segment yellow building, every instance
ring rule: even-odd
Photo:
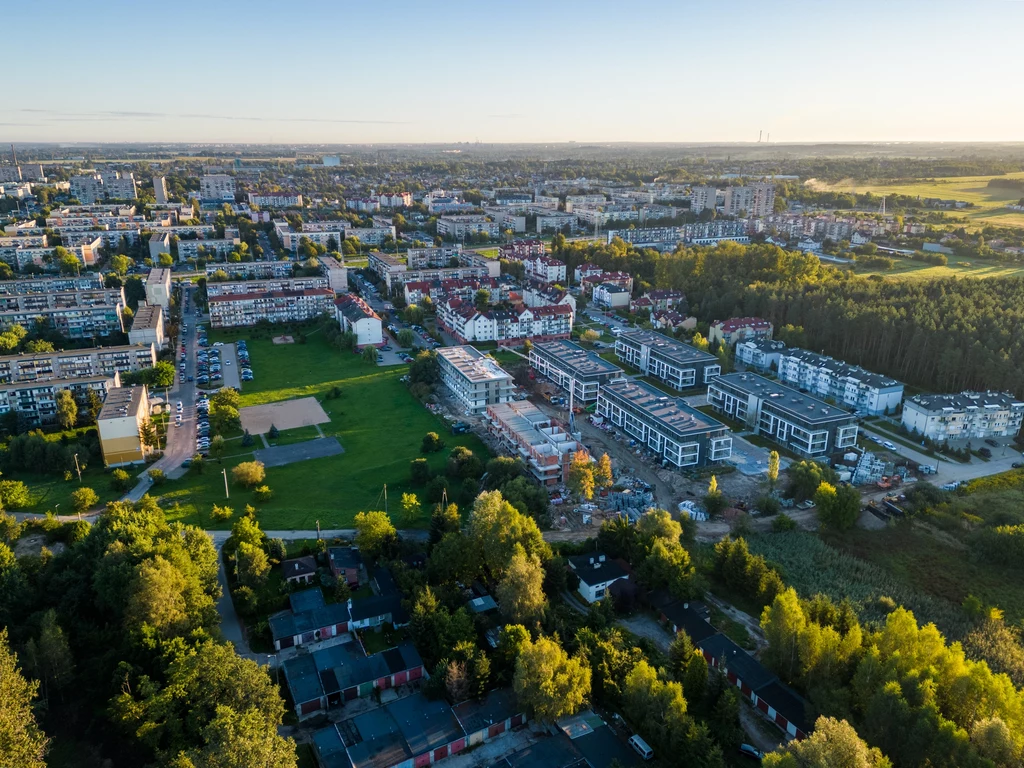
[[[153,448],[141,444],[140,433],[142,424],[149,419],[150,406],[145,386],[117,387],[110,390],[97,419],[98,430],[105,466],[112,467],[144,462],[147,455]]]

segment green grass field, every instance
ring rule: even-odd
[[[882,272],[857,271],[858,276],[878,274],[891,278],[920,280],[953,277],[987,278],[1024,276],[1024,265],[1014,265],[963,259],[951,254],[948,258],[948,264],[944,266],[931,265],[906,258],[894,257],[895,265],[893,269]]]
[[[216,523],[209,518],[212,504],[229,504],[239,515],[246,504],[252,503],[258,510],[263,529],[313,529],[318,519],[322,528],[349,527],[357,511],[383,508],[383,486],[387,485],[390,511],[399,511],[401,493],[423,491],[409,486],[409,463],[418,456],[423,435],[435,430],[446,443],[446,450],[427,457],[435,471],[442,468],[450,449],[461,444],[486,458],[490,457],[484,445],[473,435],[452,436],[442,421],[424,408],[398,379],[408,370],[403,366],[380,368],[366,363],[351,353],[340,353],[330,347],[314,332],[305,344],[275,345],[268,339],[254,339],[244,334],[219,334],[221,340],[247,339],[256,380],[246,384],[241,397],[242,407],[314,395],[320,400],[331,421],[320,426],[325,435],[336,436],[346,451],[340,455],[267,469],[266,482],[275,494],[269,502],[254,503],[251,493],[229,482],[230,499],[225,502],[222,469],[230,470],[235,464],[252,459],[251,450],[231,441],[223,466],[208,460],[201,476],[192,471],[179,481],[170,481],[162,488],[161,503],[170,518],[210,528],[229,528],[232,521]],[[303,427],[281,433],[275,444],[288,444],[311,438],[316,430]],[[335,399],[324,398],[336,385],[342,394]],[[257,438],[255,448],[262,448],[262,441]]]
[[[31,502],[30,506],[16,510],[20,512],[43,513],[50,511],[63,515],[75,514],[70,495],[80,487],[90,487],[99,495],[99,504],[104,505],[108,502],[119,498],[124,494],[114,491],[111,487],[111,477],[103,471],[102,466],[98,468],[89,467],[82,475],[82,481],[80,485],[76,475],[69,482],[61,476],[51,475],[31,475],[20,473],[10,478],[25,482],[30,491]],[[142,473],[143,468],[127,468],[130,474]]]

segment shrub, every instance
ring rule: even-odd
[[[111,485],[114,490],[121,493],[127,492],[131,485],[131,476],[124,469],[118,468],[113,471],[111,475],[112,481]]]
[[[283,561],[287,556],[287,548],[285,542],[279,538],[269,539],[267,543],[267,549],[268,557],[279,562]]]
[[[444,447],[444,443],[436,432],[429,432],[424,436],[421,447],[421,453],[431,453],[441,451]]]
[[[780,533],[794,530],[796,527],[796,522],[785,513],[781,513],[774,518],[772,522],[772,532]]]
[[[233,514],[233,508],[226,506],[213,505],[211,512],[211,519],[215,521],[224,521],[230,519]]]
[[[254,443],[254,439],[247,429],[242,437],[241,444],[244,447],[251,447]]]
[[[74,491],[71,495],[72,503],[75,511],[81,513],[87,511],[99,502],[99,495],[92,489],[85,486]]]
[[[255,499],[260,502],[265,502],[270,500],[273,496],[273,491],[268,485],[262,485],[254,488],[253,494]]]
[[[431,479],[432,473],[426,458],[416,458],[410,464],[410,480],[413,485],[424,485]]]
[[[148,474],[150,477],[154,486],[163,485],[166,481],[166,476],[163,470],[155,468],[148,470]]]
[[[22,481],[14,480],[0,480],[0,507],[8,509],[15,509],[29,506],[31,501],[28,487]]]
[[[272,439],[276,439],[279,435],[279,431],[276,426],[272,424],[268,432],[268,437]]]
[[[258,461],[241,462],[232,469],[232,477],[235,482],[244,487],[252,487],[263,482],[266,476],[265,469],[263,463]]]

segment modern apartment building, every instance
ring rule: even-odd
[[[980,440],[1004,437],[1015,437],[1020,431],[1024,414],[1024,402],[1010,393],[989,391],[985,392],[974,392],[967,391],[957,394],[933,394],[917,395],[907,398],[903,403],[902,424],[914,433],[939,443],[963,440]]]
[[[371,252],[368,256],[368,267],[381,278],[389,291],[408,282],[418,282],[438,280],[479,279],[497,276],[495,265],[500,271],[500,263],[495,261],[491,264],[492,260],[475,260],[463,266],[455,267],[436,267],[412,269],[395,256],[378,252]]]
[[[307,321],[325,315],[335,315],[334,292],[328,288],[272,291],[261,293],[246,293],[222,295],[209,298],[211,326],[215,328],[245,326],[252,326],[261,321],[275,323]]]
[[[644,382],[621,379],[601,387],[597,403],[597,413],[639,441],[662,458],[663,464],[678,467],[700,467],[723,461],[731,457],[732,439],[725,425],[686,404],[682,399],[672,397]]]
[[[437,234],[441,237],[451,240],[458,240],[478,234],[486,234],[492,239],[497,239],[501,233],[499,223],[490,221],[487,217],[480,215],[441,215],[437,221]]]
[[[450,333],[461,343],[495,341],[501,346],[518,346],[527,338],[538,341],[570,338],[573,314],[571,307],[564,305],[555,305],[531,308],[520,306],[513,309],[490,309],[480,312],[473,303],[455,297],[438,306],[437,321],[439,326]]]
[[[202,177],[200,183],[200,194],[203,202],[227,202],[231,203],[235,201],[236,189],[235,179],[227,174],[209,174]]]
[[[735,361],[760,372],[767,372],[779,369],[781,357],[791,351],[784,342],[763,338],[737,342],[734,351]]]
[[[719,377],[709,384],[707,400],[715,410],[747,425],[757,433],[769,437],[800,456],[813,458],[856,445],[858,429],[855,416],[852,412],[753,373],[734,373]]]
[[[613,380],[624,377],[624,371],[610,362],[570,341],[564,340],[552,341],[534,343],[529,354],[529,363],[534,370],[550,379],[564,391],[572,391],[574,402],[582,404],[597,401],[600,389]]]
[[[171,298],[171,269],[155,268],[150,270],[146,280],[146,300],[148,304],[162,306],[165,313],[169,314]]]
[[[40,317],[64,337],[72,339],[96,337],[105,337],[117,332],[123,332],[122,313],[125,303],[123,288],[102,289],[16,295],[5,295],[0,289],[0,325],[19,324],[28,327]],[[36,280],[31,283],[40,283],[44,281]]]
[[[602,283],[595,286],[592,291],[592,296],[594,303],[608,309],[616,309],[628,307],[631,295],[628,289],[616,284],[610,283]]]
[[[343,331],[355,334],[355,347],[360,348],[368,346],[374,346],[379,347],[384,345],[381,318],[363,299],[353,294],[345,294],[338,296],[335,302],[336,316]]]
[[[149,419],[150,405],[145,386],[123,387],[117,386],[110,389],[97,419],[98,430],[104,462],[107,467],[114,467],[144,462],[153,448],[143,444],[140,435],[143,424]]]
[[[159,175],[155,175],[153,178],[154,193],[156,202],[159,205],[168,205],[169,199],[165,176]]]
[[[639,370],[642,374],[654,377],[672,387],[681,390],[706,384],[721,374],[721,367],[717,358],[713,355],[659,333],[642,330],[622,332],[616,339],[615,350],[619,360]]]
[[[165,331],[164,320],[164,308],[159,304],[149,304],[145,302],[140,302],[132,319],[131,327],[128,333],[128,339],[131,344],[151,344],[160,349],[165,348],[169,342]]]
[[[94,377],[114,378],[115,374],[136,371],[154,366],[157,360],[156,350],[152,344],[134,345],[92,348],[53,352],[0,356],[0,384],[15,384]]]
[[[548,416],[528,400],[489,405],[486,410],[488,432],[496,438],[509,455],[523,459],[531,475],[540,483],[547,486],[562,484],[566,482],[573,453],[587,449],[571,435],[562,423]]]
[[[510,402],[515,388],[512,376],[502,369],[496,361],[470,346],[441,347],[436,351],[441,381],[467,412],[476,415],[483,414],[488,406]]]
[[[558,259],[542,255],[538,255],[523,260],[527,276],[545,283],[559,283],[564,285],[566,281],[566,264]]]
[[[868,415],[895,413],[903,399],[904,385],[897,380],[870,372],[858,366],[851,365],[827,356],[801,349],[790,349],[781,355],[778,365],[778,377],[780,381],[812,394],[833,400]]]

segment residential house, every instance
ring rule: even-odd
[[[336,316],[343,331],[353,333],[355,337],[355,345],[358,350],[368,346],[381,347],[385,344],[380,316],[360,297],[354,294],[344,294],[335,299]]]
[[[281,563],[282,575],[287,583],[300,583],[307,584],[311,583],[316,575],[317,569],[316,559],[311,556],[306,556],[297,558],[286,560]]]
[[[753,339],[772,338],[773,328],[771,323],[761,318],[751,317],[741,317],[715,322],[711,324],[708,340],[711,344],[718,342],[731,346],[735,345],[739,341]]]
[[[354,589],[358,588],[365,579],[366,572],[361,554],[357,547],[329,547],[327,551],[328,559],[328,564],[334,577],[340,580],[344,579],[349,586]]]
[[[624,371],[595,353],[584,349],[577,344],[566,340],[533,343],[529,355],[530,366],[540,374],[547,377],[564,391],[572,391],[575,402],[582,405],[597,400],[599,391],[602,386],[613,380],[624,376]]]
[[[781,358],[788,353],[789,349],[784,342],[763,338],[740,341],[735,345],[734,356],[735,361],[747,367],[762,372],[779,371]]]
[[[629,579],[629,574],[619,561],[608,558],[604,553],[597,552],[568,558],[569,567],[579,578],[578,592],[590,605],[604,598],[608,590],[615,581]]]

